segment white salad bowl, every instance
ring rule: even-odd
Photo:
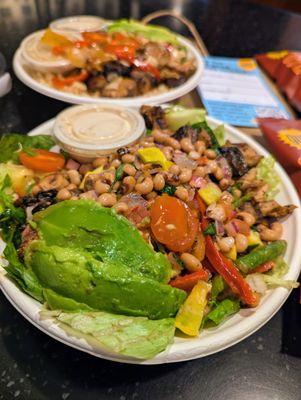
[[[26,69],[25,65],[26,63],[22,55],[21,47],[19,47],[16,52],[13,59],[13,68],[16,75],[25,85],[38,92],[49,97],[69,103],[74,104],[86,104],[91,103],[96,104],[100,103],[105,106],[105,104],[132,107],[138,107],[142,104],[149,105],[162,104],[176,99],[192,91],[199,84],[203,74],[204,66],[203,58],[202,57],[197,49],[190,41],[179,36],[178,38],[180,43],[184,45],[188,50],[189,55],[196,60],[196,70],[192,76],[183,84],[176,88],[169,89],[165,92],[160,94],[121,98],[93,97],[88,95],[84,96],[77,95],[58,90],[39,82],[30,76]]]
[[[52,320],[44,320],[40,319],[41,304],[21,291],[5,274],[4,269],[0,275],[0,286],[4,294],[14,307],[30,322],[45,333],[59,341],[67,345],[90,354],[94,356],[119,362],[145,365],[177,362],[199,358],[221,351],[243,340],[263,326],[281,307],[289,295],[290,291],[281,287],[268,291],[256,308],[252,309],[243,309],[219,326],[201,331],[199,337],[189,338],[175,337],[174,342],[163,352],[151,359],[141,360],[109,352],[95,343],[86,340],[64,330]],[[289,271],[284,278],[294,280],[298,279],[301,265],[301,218],[301,205],[294,186],[281,166],[276,162],[276,170],[281,180],[280,191],[277,200],[284,204],[292,203],[298,207],[294,212],[284,223],[284,238],[287,242],[286,260],[289,265]],[[270,154],[260,145],[240,131],[230,126],[225,125],[226,136],[233,142],[245,142],[255,149],[259,153],[266,157]],[[28,135],[51,134],[54,123],[54,118],[44,123],[29,133]],[[220,121],[208,117],[206,121],[214,128],[220,125]]]

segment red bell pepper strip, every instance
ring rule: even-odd
[[[198,271],[182,276],[176,278],[170,281],[169,284],[173,287],[184,290],[188,292],[190,292],[195,285],[196,285],[199,280],[203,280],[206,281],[209,279],[210,275],[209,271],[201,267]]]
[[[275,262],[273,261],[269,261],[260,265],[254,269],[251,270],[251,273],[263,273],[267,272],[275,267]]]
[[[71,75],[67,77],[63,77],[59,78],[60,77],[54,77],[52,81],[53,85],[58,88],[62,88],[62,87],[71,85],[75,82],[85,81],[88,78],[89,74],[86,70],[82,70],[79,74],[75,75]]]
[[[137,59],[136,58],[133,62],[133,66],[134,65],[140,70],[145,72],[149,72],[151,74],[158,80],[160,80],[160,73],[158,69],[152,65],[145,62],[146,61],[141,61]]]
[[[253,307],[257,306],[259,299],[259,297],[254,293],[249,285],[245,280],[236,267],[232,261],[224,256],[217,250],[213,241],[212,237],[207,235],[205,238],[206,242],[206,256],[213,267],[223,278],[228,285],[231,289],[241,300],[241,301],[250,306]],[[198,202],[201,212],[203,216],[201,224],[203,231],[207,227],[209,223],[205,216],[206,207],[202,199],[198,197]]]

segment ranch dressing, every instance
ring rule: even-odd
[[[58,19],[50,23],[50,29],[55,32],[66,36],[72,40],[79,40],[81,37],[80,32],[93,32],[98,31],[104,28],[107,23],[107,21],[99,17],[93,16],[84,15],[82,16],[75,16],[64,18]]]
[[[128,145],[134,142],[142,135],[145,130],[144,120],[136,110],[116,106],[98,105],[82,105],[71,107],[65,110],[58,115],[54,126],[54,134],[61,146],[67,151],[75,152],[79,155],[88,155],[92,158],[104,153],[108,154],[113,152],[120,147]]]

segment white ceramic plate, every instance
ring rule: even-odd
[[[176,99],[192,91],[199,83],[203,74],[204,66],[203,60],[199,52],[193,44],[189,40],[179,37],[179,41],[187,47],[189,52],[196,60],[196,71],[184,84],[174,89],[170,89],[164,93],[158,94],[115,99],[114,98],[83,96],[76,95],[55,89],[44,84],[40,83],[31,77],[24,67],[24,61],[22,57],[20,48],[17,49],[13,59],[13,68],[16,75],[25,85],[38,92],[52,98],[73,104],[78,104],[97,103],[131,107],[140,107],[141,104],[150,105],[165,103]]]
[[[289,290],[281,288],[269,291],[256,309],[243,309],[220,326],[202,331],[199,337],[192,339],[176,338],[173,344],[153,359],[142,361],[128,357],[111,353],[93,344],[87,343],[85,339],[80,339],[68,334],[57,325],[49,320],[40,321],[39,314],[42,305],[24,293],[4,275],[0,276],[0,287],[7,298],[18,311],[35,326],[50,336],[70,346],[98,357],[120,362],[139,364],[157,364],[177,362],[203,357],[223,350],[243,340],[261,327],[278,311],[289,295]],[[280,203],[286,204],[291,203],[299,207],[284,223],[284,237],[287,241],[286,259],[290,267],[286,279],[297,279],[300,271],[301,261],[301,215],[301,206],[296,192],[289,178],[280,165],[276,164],[276,170],[281,179],[280,192],[278,199]],[[252,146],[256,151],[264,156],[268,155],[267,151],[252,139],[233,127],[225,125],[227,136],[232,142],[245,142]],[[54,123],[54,118],[41,125],[28,134],[32,135],[50,133]],[[220,121],[207,117],[208,122],[213,128],[219,125]]]

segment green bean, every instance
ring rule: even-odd
[[[284,253],[286,249],[286,241],[282,240],[278,240],[269,244],[265,246],[259,247],[255,249],[249,253],[239,258],[236,262],[237,266],[242,272],[247,273],[258,266],[269,261],[273,260]]]

